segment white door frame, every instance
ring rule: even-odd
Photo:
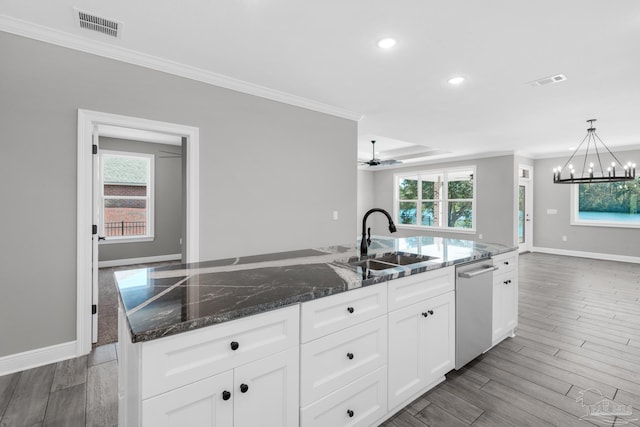
[[[533,166],[525,165],[520,164],[518,168],[517,199],[519,204],[519,187],[525,185],[525,201],[524,224],[525,242],[520,244],[517,236],[519,218],[516,216],[516,241],[518,244],[519,252],[531,251],[533,244],[533,220],[532,216],[533,208]],[[528,171],[528,176],[523,178],[519,172],[523,169]],[[517,205],[516,208],[516,215],[518,215],[519,210]]]
[[[92,150],[92,133],[95,125],[104,125],[143,130],[187,137],[186,176],[186,262],[199,262],[199,128],[163,122],[79,109],[78,114],[77,155],[77,308],[76,331],[77,355],[88,354],[91,350],[91,316],[92,294],[91,290],[92,276],[92,207],[93,199],[92,176],[93,171]]]

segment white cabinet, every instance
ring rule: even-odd
[[[388,363],[389,377],[389,408],[394,408],[443,378],[455,365],[455,292],[449,291],[444,294],[424,300],[412,305],[389,313],[389,359]]]
[[[499,255],[493,257],[494,266],[498,269],[494,272],[493,291],[493,322],[492,345],[496,345],[508,336],[513,336],[517,326],[518,312],[518,255],[515,251]]]
[[[386,282],[368,287],[320,299],[302,304],[301,315],[301,336],[300,417],[302,427],[314,426],[369,426],[387,413],[386,375],[387,353],[387,295]]]
[[[299,307],[297,305],[151,341],[132,344],[126,327],[120,328],[120,374],[119,417],[121,426],[174,426],[183,425],[208,427],[213,426],[273,426],[294,427],[298,426],[299,396]],[[126,319],[121,315],[120,324],[126,324]]]
[[[299,393],[298,389],[299,373],[299,353],[298,346],[285,351],[234,369],[234,427],[270,427],[274,426],[293,427],[298,425]]]

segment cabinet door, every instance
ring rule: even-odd
[[[424,363],[426,364],[426,385],[430,384],[454,368],[455,364],[455,295],[453,291],[431,299],[425,302],[426,310],[428,315],[424,320],[423,324],[424,330],[423,335],[427,341],[427,347],[425,351]]]
[[[142,427],[172,427],[177,426],[210,427],[218,426],[229,427],[233,422],[233,373],[231,370],[221,374],[211,377],[199,381],[157,396],[142,401]],[[223,394],[226,390],[229,394]]]
[[[389,339],[388,356],[388,406],[392,409],[422,389],[426,386],[426,369],[425,360],[427,340],[425,336],[425,317],[421,314],[426,311],[426,304],[422,302],[396,311],[390,312],[388,316],[388,335]]]
[[[299,371],[299,348],[295,347],[285,351],[234,369],[234,427],[271,427],[275,426],[284,427],[298,427],[299,395],[298,387]]]
[[[511,331],[517,326],[518,300],[517,297],[518,294],[517,279],[514,274],[508,274],[504,281],[508,283],[503,283],[502,294],[502,320],[504,329],[504,333]]]
[[[502,337],[504,333],[504,326],[502,308],[503,304],[502,299],[502,295],[503,285],[501,280],[501,276],[495,276],[494,279],[493,287],[492,328],[492,345],[496,345]]]

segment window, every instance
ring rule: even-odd
[[[153,220],[153,194],[154,158],[152,154],[121,152],[101,150],[100,154],[102,190],[102,208],[101,235],[105,237],[105,242],[142,241],[152,240],[154,235]]]
[[[425,171],[395,175],[395,192],[394,199],[396,223],[400,226],[450,229],[475,231],[474,207],[475,203],[475,188],[474,184],[475,170],[474,166],[458,169],[451,169],[440,171]]]
[[[572,185],[572,195],[573,201],[572,212],[572,224],[577,225],[620,227],[640,227],[640,176],[633,181],[606,183]]]

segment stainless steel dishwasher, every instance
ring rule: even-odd
[[[459,369],[491,347],[492,337],[493,271],[496,270],[491,259],[461,265],[456,268],[456,353],[455,369]]]

